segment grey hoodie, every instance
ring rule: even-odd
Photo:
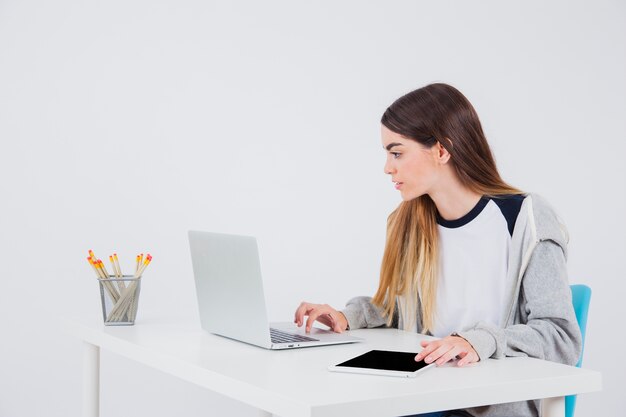
[[[566,263],[568,234],[560,219],[544,199],[535,194],[528,194],[524,200],[514,227],[509,255],[507,281],[508,306],[502,321],[503,327],[480,322],[470,328],[458,330],[458,334],[471,344],[481,359],[514,356],[527,356],[572,365],[577,364],[582,348],[582,341],[571,300],[571,291],[568,283]],[[350,329],[386,326],[386,320],[379,309],[371,303],[371,297],[356,297],[349,301],[343,313],[347,318]],[[476,407],[466,410],[475,417],[535,417],[540,415],[539,400]],[[403,328],[403,319],[400,314],[394,320],[392,327]],[[417,331],[421,332],[421,319],[418,307]]]

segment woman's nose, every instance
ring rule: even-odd
[[[391,175],[393,172],[393,170],[391,164],[387,161],[384,166],[384,173],[387,174]]]

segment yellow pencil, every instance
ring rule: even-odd
[[[146,258],[141,267],[137,272],[135,275],[135,277],[140,277],[148,265],[151,261],[152,260],[152,256],[149,254],[147,254]]]
[[[105,274],[105,275],[108,279],[110,276],[110,275],[107,270],[103,262],[99,259],[98,261],[100,266]]]
[[[119,262],[119,260],[116,253],[114,253],[112,257],[113,261],[114,268],[116,271],[116,276],[121,279],[123,276]],[[118,286],[121,292],[122,291],[126,288],[126,285],[124,281],[118,281]]]
[[[123,272],[122,274],[121,268],[120,266],[118,257],[116,253],[114,253],[113,256],[114,261],[117,268],[118,275],[121,279],[123,276]]]
[[[135,274],[137,273],[141,265],[143,254],[139,255],[137,255],[136,260],[136,265]]]
[[[87,259],[94,269],[99,277],[100,277],[100,273],[98,269],[95,261],[96,259],[94,254],[92,250],[90,249],[88,250],[89,256]]]
[[[96,255],[94,253],[90,248],[89,253],[92,261],[95,267],[96,267],[101,278],[108,278],[108,274],[106,272],[103,265],[101,267],[101,260],[100,260],[94,256]]]
[[[109,277],[107,272],[102,261],[99,258],[97,261],[91,260],[96,268],[101,279],[106,280],[102,283],[109,294],[113,303],[117,302],[120,296],[115,288],[112,283],[107,281]]]
[[[101,272],[103,278],[107,279],[110,278],[110,277],[107,270],[106,269],[103,262],[99,259],[98,258],[97,264]]]
[[[109,258],[110,262],[114,272],[115,277],[118,278],[119,278],[118,272],[112,255],[110,255]]]
[[[92,268],[98,277],[100,277],[100,274],[98,270],[94,264],[91,257],[87,257],[87,259]]]
[[[92,264],[96,270],[99,277],[100,278],[107,278],[104,276],[104,272],[101,269],[96,259],[92,258],[91,259]]]

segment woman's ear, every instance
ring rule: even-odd
[[[437,153],[436,157],[438,162],[441,164],[445,164],[449,161],[451,156],[447,149],[439,142],[437,142],[435,146]]]

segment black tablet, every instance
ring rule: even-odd
[[[335,365],[329,366],[329,371],[381,375],[407,377],[414,377],[420,372],[434,365],[434,362],[430,364],[426,364],[423,360],[418,362],[414,359],[418,352],[406,352],[379,350],[372,350]]]

